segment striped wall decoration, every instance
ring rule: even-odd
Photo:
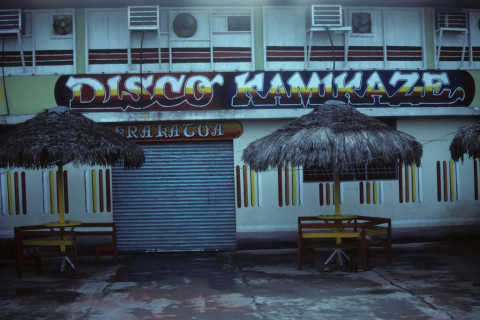
[[[472,57],[473,61],[480,61],[480,46],[478,47],[472,47]]]
[[[335,205],[335,192],[334,183],[319,183],[319,205],[322,206],[327,205],[327,206],[331,205]],[[343,183],[340,183],[340,203],[343,204],[344,200]]]
[[[252,52],[251,48],[245,47],[213,47],[213,57],[211,57],[212,52],[210,47],[194,48],[190,47],[188,48],[171,48],[171,56],[169,48],[161,48],[161,63],[169,63],[171,58],[173,63],[210,63],[212,59],[214,63],[252,62]],[[93,65],[106,64],[124,64],[128,63],[128,56],[127,49],[89,49],[89,64]],[[158,48],[144,48],[141,50],[138,48],[132,48],[132,64],[140,64],[141,62],[145,64],[159,64],[159,56]]]
[[[331,188],[329,183],[320,183],[319,186],[319,202],[320,206],[326,205],[330,205],[331,203],[332,196],[333,196],[331,192]]]
[[[222,63],[228,62],[226,63],[241,62],[252,62],[252,52],[251,48],[247,47],[213,47],[213,63]]]
[[[64,187],[64,213],[67,214],[69,213],[69,197],[68,178],[68,174],[67,170],[65,170],[63,171]]]
[[[210,63],[210,47],[204,47],[206,48],[200,47],[195,48],[190,46],[189,48],[171,48],[171,57],[172,63]]]
[[[0,174],[0,210],[3,215],[14,215],[27,214],[27,206],[26,183],[26,176],[24,171],[20,172],[20,173],[16,171],[12,173],[11,171],[4,173]]]
[[[417,167],[414,163],[410,164],[404,163],[399,163],[398,171],[399,191],[399,203],[419,202],[423,202],[422,172],[422,167]]]
[[[248,207],[248,202],[249,204],[248,197],[248,172],[247,167],[245,164],[243,167],[243,177],[244,195],[244,206],[247,207]]]
[[[61,174],[59,171],[48,170],[48,171],[42,171],[43,207],[44,214],[51,214],[58,213],[59,203],[59,191],[57,182],[60,177],[58,176],[63,173],[64,184],[63,195],[63,199],[64,213],[67,214],[69,213],[69,192],[68,175],[68,171],[64,170]]]
[[[128,53],[127,49],[90,49],[88,58],[89,58],[89,65],[114,64],[128,64]],[[143,48],[142,50],[138,48],[132,48],[131,51],[133,64],[140,64],[140,61],[145,64],[153,63],[158,64],[159,62],[159,55],[158,48]],[[168,48],[161,48],[161,53],[162,63],[169,63],[169,55]]]
[[[459,164],[452,161],[437,161],[437,201],[442,203],[442,199],[445,203],[449,201],[451,202],[460,200],[460,183],[459,168]]]
[[[302,62],[305,60],[305,48],[301,46],[266,46],[266,62],[289,62],[287,61]],[[350,46],[348,49],[348,61],[384,61],[384,46]],[[386,61],[422,61],[423,55],[421,46],[387,46],[386,49],[387,54]],[[310,61],[333,61],[332,47],[328,46],[312,46]],[[345,57],[344,46],[335,46],[335,61],[344,61]],[[308,54],[308,46],[307,51]]]
[[[35,55],[36,65],[41,66],[69,65],[74,65],[74,57],[73,50],[36,50]]]
[[[441,49],[439,61],[461,61],[462,53],[464,48],[460,46],[442,46]],[[472,61],[480,61],[480,47],[472,47]],[[464,57],[464,61],[470,61],[470,52],[468,47],[465,47]],[[438,46],[436,49],[436,55],[438,55]]]
[[[158,48],[146,48],[142,49],[136,48],[131,49],[132,60],[132,64],[159,64],[159,53]],[[168,49],[162,47],[161,52],[162,63],[168,63]],[[128,58],[127,54],[124,55],[127,60],[125,63],[128,63]]]
[[[20,51],[5,51],[0,54],[0,67],[20,67],[22,66],[22,62],[21,55]],[[33,60],[32,51],[25,51],[23,52],[24,56],[25,66],[32,66],[33,64]]]
[[[74,65],[74,57],[73,50],[36,50],[35,53],[35,64],[38,66],[49,66],[70,65]],[[0,59],[0,66],[9,67],[18,67],[22,66],[21,56],[19,51],[2,52],[3,58]],[[33,66],[33,58],[32,51],[24,51],[25,66]]]
[[[235,168],[236,188],[236,202],[237,208],[248,207],[248,206],[255,207],[255,206],[262,207],[263,203],[262,186],[262,173],[252,170],[248,170],[246,165],[241,166],[237,165]],[[287,167],[279,167],[277,171],[278,187],[278,203],[279,207],[288,206],[304,205],[303,192],[303,167]]]
[[[310,55],[310,61],[333,61],[333,56],[332,47],[330,46],[312,46],[312,49]],[[335,52],[335,61],[344,61],[345,57],[345,53],[344,48],[343,46],[334,46]],[[307,54],[309,49],[307,46]]]
[[[127,64],[128,62],[127,49],[90,49],[88,55],[88,61],[90,65],[109,64]],[[157,54],[157,63],[158,61],[158,52]]]
[[[305,57],[304,46],[266,46],[266,62],[286,62],[290,61],[295,62],[305,62]]]
[[[383,46],[348,46],[348,61],[383,61],[384,57]]]
[[[96,213],[111,212],[112,208],[111,183],[111,169],[93,169],[84,171],[85,191],[85,211],[88,213]]]
[[[360,204],[381,204],[384,202],[383,181],[367,181],[365,182],[359,182],[359,188]]]
[[[262,207],[263,203],[262,186],[262,176],[260,172],[252,170],[248,170],[248,167],[244,164],[241,168],[238,164],[235,169],[237,207],[242,209],[242,203],[244,207],[252,206],[251,207],[259,206],[257,207]]]
[[[278,202],[280,207],[284,206],[289,206],[290,204],[294,206],[298,205],[303,206],[303,167],[291,167],[287,165],[284,167],[278,167]]]
[[[387,46],[387,61],[422,61],[423,59],[422,46]]]

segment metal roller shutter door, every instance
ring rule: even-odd
[[[139,252],[236,250],[236,240],[233,147],[232,141],[211,141],[207,142],[177,142],[140,144],[145,151],[146,161],[142,168],[131,170],[124,170],[121,165],[113,167],[112,183],[114,218],[117,228],[118,250],[122,252]]]

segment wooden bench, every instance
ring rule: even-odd
[[[315,249],[346,249],[350,261],[351,270],[356,272],[358,263],[354,258],[358,253],[362,255],[361,265],[365,271],[369,261],[369,248],[375,246],[387,248],[387,261],[391,261],[391,219],[373,217],[359,216],[352,222],[328,222],[315,216],[298,217],[298,269],[301,270],[303,264],[310,263],[314,268],[315,264]],[[387,241],[375,240],[369,239],[370,236],[379,234],[382,233],[387,233]],[[309,260],[303,261],[303,255],[309,255]],[[333,242],[326,242],[333,239],[336,240]]]
[[[115,223],[83,223],[82,225],[75,227],[75,232],[78,237],[88,236],[89,237],[99,237],[101,236],[106,237],[110,237],[111,240],[105,243],[100,244],[93,242],[83,245],[91,246],[95,246],[96,265],[100,267],[100,257],[102,252],[108,251],[112,252],[113,259],[113,263],[117,264],[118,261],[117,254],[116,228]],[[96,229],[110,229],[108,230],[94,230]],[[82,230],[87,227],[90,230]]]
[[[21,277],[23,271],[27,271],[36,270],[38,274],[41,274],[41,258],[49,256],[68,256],[75,252],[75,261],[78,254],[78,237],[105,237],[110,239],[105,242],[87,241],[87,246],[93,246],[95,249],[96,265],[100,267],[100,255],[106,251],[112,251],[114,265],[118,263],[117,253],[116,228],[114,223],[85,223],[75,227],[73,231],[64,231],[64,236],[75,235],[74,239],[75,245],[74,251],[69,251],[65,254],[55,253],[51,250],[46,250],[46,246],[54,247],[66,244],[57,242],[45,242],[45,245],[40,245],[40,240],[32,240],[32,236],[39,238],[47,238],[62,237],[58,233],[59,231],[53,231],[42,225],[35,225],[18,227],[14,227],[15,257],[16,261],[15,265],[17,272],[17,276]],[[34,264],[28,263],[23,263],[30,260],[34,260]],[[43,241],[54,241],[51,239],[43,239]],[[34,268],[26,269],[22,267],[29,267],[33,266]],[[70,241],[67,245],[74,245]],[[78,267],[75,267],[76,272]],[[78,278],[78,271],[76,275]]]
[[[18,278],[22,277],[23,271],[30,271],[23,269],[24,262],[30,260],[35,260],[35,269],[39,275],[42,273],[41,260],[44,257],[65,257],[69,256],[73,257],[75,273],[76,278],[79,278],[78,269],[78,259],[76,243],[76,236],[74,231],[50,231],[42,226],[29,226],[27,227],[18,227],[14,228],[15,248],[15,266]],[[73,248],[70,250],[66,250],[67,246]],[[61,250],[62,246],[65,250]]]

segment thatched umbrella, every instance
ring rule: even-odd
[[[464,160],[464,154],[466,153],[470,158],[475,159],[480,158],[480,121],[476,121],[476,122],[461,128],[459,130],[453,139],[451,143],[450,148],[451,158],[455,161]]]
[[[48,168],[58,166],[59,172],[63,172],[63,165],[69,163],[91,165],[110,165],[122,160],[125,168],[138,168],[145,162],[144,152],[140,147],[123,136],[100,125],[80,114],[65,107],[54,107],[39,114],[0,136],[0,168],[22,167],[28,169]],[[59,203],[63,203],[63,174],[59,174],[57,178],[59,199]],[[59,206],[60,223],[64,222],[63,205]]]
[[[262,171],[289,163],[293,166],[316,167],[323,169],[329,169],[335,172],[335,193],[336,215],[340,216],[339,183],[339,172],[346,172],[360,165],[383,165],[399,161],[420,164],[423,151],[422,145],[411,136],[405,133],[398,131],[379,120],[363,114],[355,109],[340,101],[328,101],[323,105],[316,108],[310,113],[292,121],[268,136],[259,139],[253,142],[244,150],[242,158],[252,169]]]

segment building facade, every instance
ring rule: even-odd
[[[270,133],[329,100],[340,100],[413,136],[425,146],[421,166],[395,163],[386,167],[362,167],[341,177],[342,212],[392,218],[396,238],[470,233],[480,221],[478,211],[478,163],[469,159],[459,163],[451,162],[448,145],[459,127],[475,122],[480,113],[480,40],[480,4],[463,1],[416,1],[399,8],[394,1],[263,1],[237,3],[226,1],[103,1],[48,1],[38,5],[32,0],[0,3],[1,74],[0,99],[0,131],[6,131],[46,109],[59,105],[67,106],[139,143],[146,152],[146,165],[136,170],[122,170],[121,165],[109,167],[66,167],[65,209],[68,219],[95,222],[116,222],[120,252],[219,250],[286,245],[296,242],[296,217],[334,213],[332,173],[311,168],[293,168],[288,165],[263,172],[251,171],[241,160],[242,150],[251,142]],[[1,200],[0,237],[12,238],[14,226],[43,223],[55,219],[58,208],[54,169],[32,170],[13,168],[0,171]]]

